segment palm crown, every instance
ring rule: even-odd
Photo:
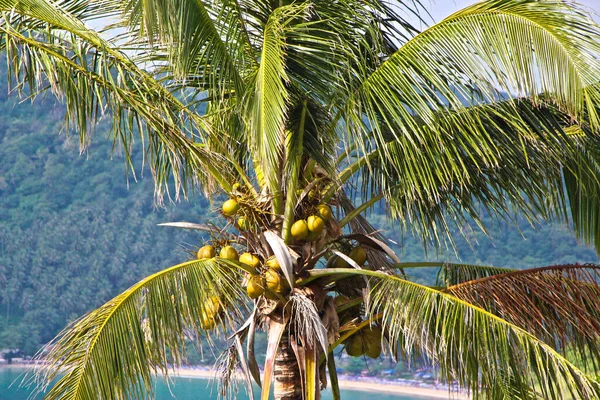
[[[5,51],[15,89],[34,96],[48,89],[66,102],[66,123],[78,130],[84,150],[95,122],[106,114],[113,122],[113,134],[129,158],[135,134],[140,134],[155,178],[157,200],[202,189],[210,197],[224,193],[230,197],[221,214],[226,226],[174,223],[169,225],[207,231],[212,241],[195,259],[152,275],[65,329],[43,352],[44,363],[36,377],[42,387],[59,378],[46,395],[50,399],[142,398],[150,389],[153,374],[183,362],[188,336],[211,344],[213,336],[223,334],[232,342],[221,363],[224,393],[235,368],[262,385],[262,398],[268,398],[275,369],[280,374],[273,387],[276,398],[316,398],[328,380],[339,398],[333,350],[343,344],[350,355],[378,357],[384,345],[394,357],[422,356],[437,366],[442,377],[470,390],[475,397],[496,398],[598,398],[600,385],[564,357],[568,354],[594,372],[600,355],[597,350],[600,291],[596,265],[557,266],[525,271],[457,264],[403,263],[361,213],[383,201],[391,218],[429,243],[442,244],[453,226],[479,222],[481,210],[506,218],[516,209],[530,218],[569,220],[582,239],[600,246],[598,158],[600,51],[600,29],[577,5],[557,0],[487,0],[465,9],[420,32],[401,16],[424,12],[416,2],[372,0],[307,1],[267,0],[158,1],[0,0],[0,48]],[[435,288],[413,283],[404,271],[421,265],[440,268]],[[267,329],[269,342],[262,380],[253,352],[255,330]],[[112,24],[99,32],[89,28],[107,23]],[[248,252],[238,259],[237,250]]]

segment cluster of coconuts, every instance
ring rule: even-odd
[[[291,228],[291,234],[294,239],[298,241],[309,241],[307,242],[318,240],[325,229],[325,223],[331,219],[333,215],[330,207],[325,204],[320,204],[315,209],[316,213],[309,216],[306,220],[304,219],[296,220]]]
[[[358,357],[365,355],[376,360],[381,355],[382,349],[382,330],[378,326],[374,325],[360,330],[346,340],[345,345],[347,354],[353,357]]]
[[[247,293],[250,298],[255,299],[263,295],[268,298],[275,299],[286,294],[290,289],[288,282],[281,274],[281,267],[276,257],[271,256],[262,264],[258,256],[248,253],[244,253],[240,258],[240,262],[251,266],[258,272],[255,274],[251,274],[248,279],[247,288]]]
[[[233,247],[229,245],[226,245],[221,248],[219,252],[219,257],[223,259],[234,261],[238,261],[239,258],[237,250]],[[208,259],[216,257],[217,252],[215,247],[210,245],[206,245],[198,250],[197,254],[197,258],[200,260]]]
[[[286,294],[290,289],[288,282],[282,275],[281,267],[275,256],[271,256],[263,262],[259,256],[246,252],[237,257],[237,253],[233,254],[234,249],[229,246],[225,246],[220,253],[220,257],[238,261],[251,267],[257,273],[250,274],[247,279],[247,284],[246,288],[248,296],[253,299],[256,299],[263,295],[268,298],[275,299]],[[240,209],[239,203],[234,199],[229,199],[222,204],[222,212],[227,217],[234,218]],[[244,231],[249,229],[249,225],[247,220],[244,216],[240,216],[237,220],[237,225],[240,230]],[[331,218],[331,210],[327,207],[322,213]],[[324,228],[324,223],[321,219],[320,235]],[[231,248],[231,250],[223,251],[227,248]]]

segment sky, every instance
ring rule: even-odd
[[[475,0],[422,0],[422,2],[429,10],[435,21],[438,21],[458,10],[472,4],[478,2]],[[600,14],[600,0],[576,0],[576,2],[594,10],[595,12]],[[600,18],[596,16],[595,20],[600,22]]]

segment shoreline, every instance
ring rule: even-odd
[[[339,380],[340,390],[347,390],[393,394],[408,396],[416,396],[425,399],[450,399],[465,400],[469,397],[461,393],[450,392],[444,389],[440,389],[423,387],[418,387],[391,382],[385,383],[369,379],[351,379],[347,376],[340,375]],[[178,378],[201,379],[210,379],[214,378],[214,371],[209,369],[193,368],[185,368],[170,369],[169,377]],[[0,364],[0,369],[26,369],[35,366],[27,363],[15,363],[13,364]]]
[[[378,382],[371,380],[351,380],[349,377],[340,375],[339,380],[340,390],[347,390],[373,392],[413,396],[422,397],[424,400],[429,399],[455,399],[459,400],[468,399],[466,395],[459,393],[451,393],[447,390],[431,388],[425,388],[399,384],[394,382],[386,383]],[[214,378],[214,372],[211,370],[189,368],[180,368],[173,370],[173,376],[181,378],[202,378],[209,379]]]

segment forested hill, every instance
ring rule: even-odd
[[[62,130],[62,109],[49,101],[19,104],[14,97],[8,99],[4,75],[0,70],[0,242],[0,348],[21,348],[30,355],[56,334],[68,322],[106,301],[149,273],[188,259],[185,248],[191,248],[199,243],[197,235],[155,226],[160,222],[181,220],[198,221],[211,217],[208,202],[199,196],[188,202],[158,210],[153,206],[152,179],[148,172],[136,183],[130,177],[128,186],[123,159],[117,154],[112,154],[112,143],[103,129],[99,129],[88,153],[80,156],[77,136],[67,137]],[[523,222],[520,226],[522,232],[504,225],[491,229],[494,242],[478,236],[479,244],[473,251],[463,240],[458,240],[458,249],[463,261],[520,268],[558,263],[597,261],[594,251],[577,245],[574,238],[564,227],[543,227],[536,231]],[[424,256],[420,242],[406,238],[398,248],[405,260],[422,260]],[[394,239],[401,241],[380,214],[371,214],[372,219]],[[427,272],[419,271],[418,275],[422,280]],[[141,158],[138,154],[136,165],[141,167]]]

